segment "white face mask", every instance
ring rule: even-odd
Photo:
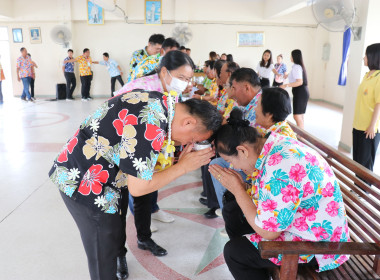
[[[187,87],[189,82],[183,81],[177,78],[172,76],[169,71],[167,71],[170,76],[172,79],[170,83],[170,85],[166,84],[167,91],[169,92],[172,90],[178,93],[182,93]]]

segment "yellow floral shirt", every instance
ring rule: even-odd
[[[91,67],[92,61],[91,57],[86,58],[82,55],[76,58],[77,63],[78,61],[79,67],[80,76],[87,76],[92,75]]]

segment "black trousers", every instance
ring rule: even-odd
[[[121,76],[122,75],[117,75],[119,76],[111,77],[111,95],[113,98],[114,94],[113,93],[115,92],[115,88],[116,80],[120,82],[118,83],[120,83],[122,87],[124,84],[123,80]]]
[[[134,199],[134,218],[137,235],[137,239],[140,241],[145,241],[150,238],[151,238],[152,234],[150,229],[151,223],[151,194],[147,194],[142,196],[137,197],[133,197]],[[128,207],[128,203],[126,206]]]
[[[202,181],[203,185],[203,189],[207,198],[208,205],[206,205],[210,208],[220,208],[217,198],[214,186],[211,177],[211,175],[208,169],[210,165],[206,165],[201,167]]]
[[[34,91],[35,79],[33,78],[31,78],[30,85],[30,89],[31,89],[30,93],[31,97],[35,98],[34,97]]]
[[[255,232],[244,217],[243,213],[232,194],[228,190],[224,196],[224,206],[222,212],[226,226],[226,230],[231,240],[227,242],[224,248],[224,258],[229,269],[234,278],[238,280],[248,280],[255,279],[259,280],[263,279],[267,280],[270,276],[266,268],[277,267],[274,263],[267,259],[261,258],[259,250],[243,235],[253,233]],[[316,266],[317,263],[314,257],[313,260],[307,264],[301,264],[304,265]]]
[[[280,87],[278,86],[283,85],[283,82],[279,83],[274,80],[273,79],[273,83],[272,86],[275,87]]]
[[[65,72],[64,74],[66,81],[66,98],[69,99],[73,98],[73,93],[76,87],[76,81],[75,74],[72,72]]]
[[[89,76],[82,76],[80,77],[81,81],[81,91],[82,99],[85,99],[90,97],[90,92],[92,77],[92,75],[87,75]]]
[[[117,257],[126,255],[127,250],[125,247],[126,235],[125,227],[126,221],[125,217],[126,213],[118,214],[107,214],[100,211],[95,211],[79,203],[60,192],[65,204],[77,225],[79,230],[84,248],[87,256],[89,269],[91,280],[103,280],[116,279],[117,263]],[[128,203],[128,190],[123,190],[121,203]]]
[[[353,160],[357,162],[372,171],[373,171],[373,168],[376,155],[376,152],[380,142],[380,131],[377,132],[374,139],[366,138],[365,132],[360,130],[353,129]]]

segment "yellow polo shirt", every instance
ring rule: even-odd
[[[366,73],[358,89],[356,102],[355,109],[355,113],[354,118],[353,127],[358,130],[365,131],[369,126],[371,122],[374,109],[376,104],[380,103],[380,70],[376,70],[372,75],[368,76],[368,73]],[[379,128],[379,120],[377,120],[375,127],[376,132]]]

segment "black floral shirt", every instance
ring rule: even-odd
[[[117,213],[120,196],[120,188],[127,187],[127,174],[146,180],[151,180],[156,162],[168,129],[166,96],[158,92],[148,92],[140,90],[133,91],[119,95],[105,102],[92,114],[83,121],[80,127],[63,148],[55,160],[52,168],[49,173],[51,180],[68,196],[83,204],[110,214]]]

